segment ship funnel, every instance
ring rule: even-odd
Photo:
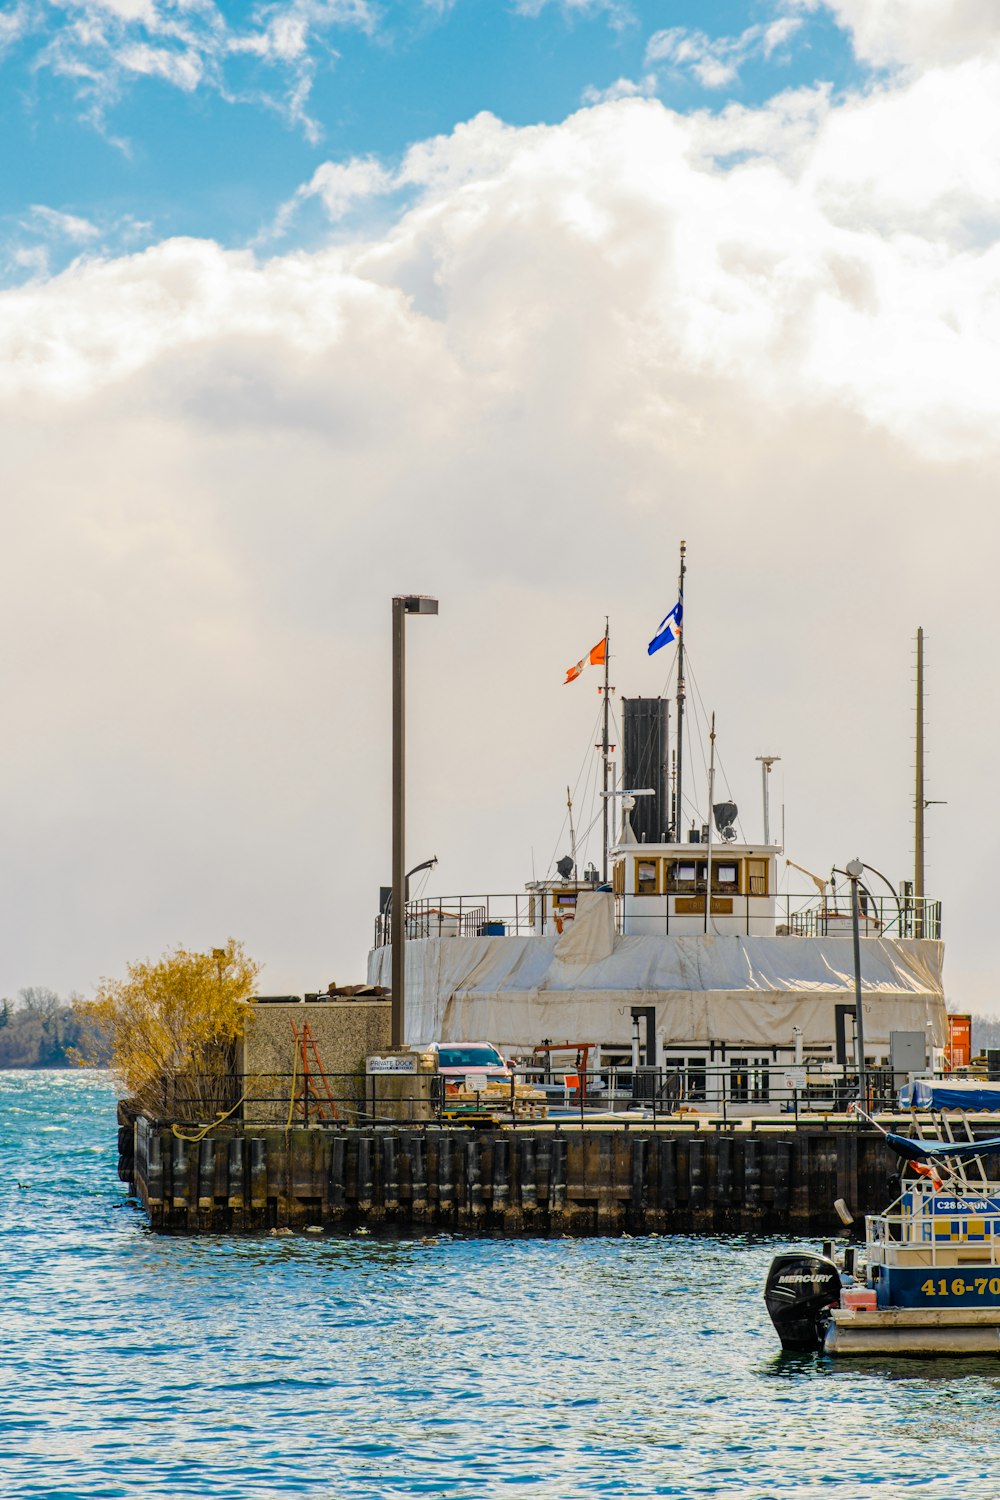
[[[670,838],[670,818],[668,760],[669,704],[665,698],[623,698],[623,751],[622,784],[626,787],[652,788],[653,795],[638,798],[630,812],[630,821],[637,843],[660,843]]]

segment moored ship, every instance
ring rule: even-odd
[[[574,682],[590,664],[603,666],[600,810],[603,833],[600,871],[592,864],[580,877],[569,794],[571,851],[544,880],[531,880],[521,893],[410,898],[400,873],[398,888],[404,918],[395,931],[405,966],[402,1041],[414,1048],[472,1037],[498,1045],[507,1059],[532,1057],[540,1045],[573,1048],[599,1073],[624,1067],[657,1075],[647,1083],[691,1107],[767,1110],[813,1095],[846,1105],[847,1072],[881,1068],[889,1089],[906,1040],[905,1073],[941,1066],[949,1033],[942,975],[941,905],[924,893],[921,857],[913,878],[894,887],[870,866],[858,866],[861,877],[833,867],[828,878],[806,873],[814,889],[803,894],[787,884],[794,866],[770,831],[768,786],[775,755],[760,756],[763,787],[763,838],[747,838],[735,801],[715,799],[715,722],[712,716],[705,794],[693,796],[685,780],[685,550],[682,542],[678,602],[661,623],[647,650],[675,643],[676,697],[624,698],[620,761],[613,759],[610,728],[609,634],[566,674]],[[392,987],[392,924],[386,887],[367,968],[369,983]],[[915,800],[920,821],[924,806],[922,789]]]

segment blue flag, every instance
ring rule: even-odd
[[[661,622],[648,647],[648,655],[652,654],[675,639],[681,628],[683,612],[683,602],[679,599],[674,607]]]

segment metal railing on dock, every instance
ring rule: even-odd
[[[519,1066],[508,1078],[489,1080],[471,1070],[465,1077],[434,1074],[392,1075],[391,1097],[387,1094],[384,1075],[323,1074],[322,1089],[300,1072],[232,1076],[221,1085],[217,1077],[193,1077],[169,1092],[168,1115],[180,1127],[198,1129],[223,1116],[239,1123],[315,1127],[353,1125],[497,1125],[512,1128],[543,1125],[668,1124],[694,1129],[733,1126],[761,1119],[788,1126],[803,1118],[845,1113],[858,1097],[857,1074],[852,1068],[826,1063],[792,1065],[735,1057],[718,1066],[683,1060],[653,1068],[612,1066],[589,1070],[540,1065]],[[871,1111],[893,1111],[898,1087],[907,1078],[884,1067],[867,1069],[867,1108]]]

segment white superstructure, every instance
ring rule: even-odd
[[[406,956],[406,1040],[417,1045],[472,1036],[488,1038],[509,1053],[525,1053],[544,1040],[592,1043],[601,1056],[631,1054],[638,1017],[643,1064],[682,1068],[689,1084],[701,1072],[732,1069],[741,1080],[733,1097],[768,1094],[757,1080],[776,1068],[851,1064],[854,1056],[854,964],[848,891],[795,896],[779,890],[779,851],[773,846],[733,843],[711,850],[712,890],[707,892],[709,852],[705,844],[618,845],[612,852],[612,889],[571,880],[530,883],[523,895],[443,898],[408,905]],[[926,1037],[926,1062],[947,1042],[939,906],[929,901],[866,895],[861,918],[861,962],[866,1056],[873,1065],[888,1063],[893,1031]],[[391,986],[391,955],[386,932],[370,953],[369,982]]]

